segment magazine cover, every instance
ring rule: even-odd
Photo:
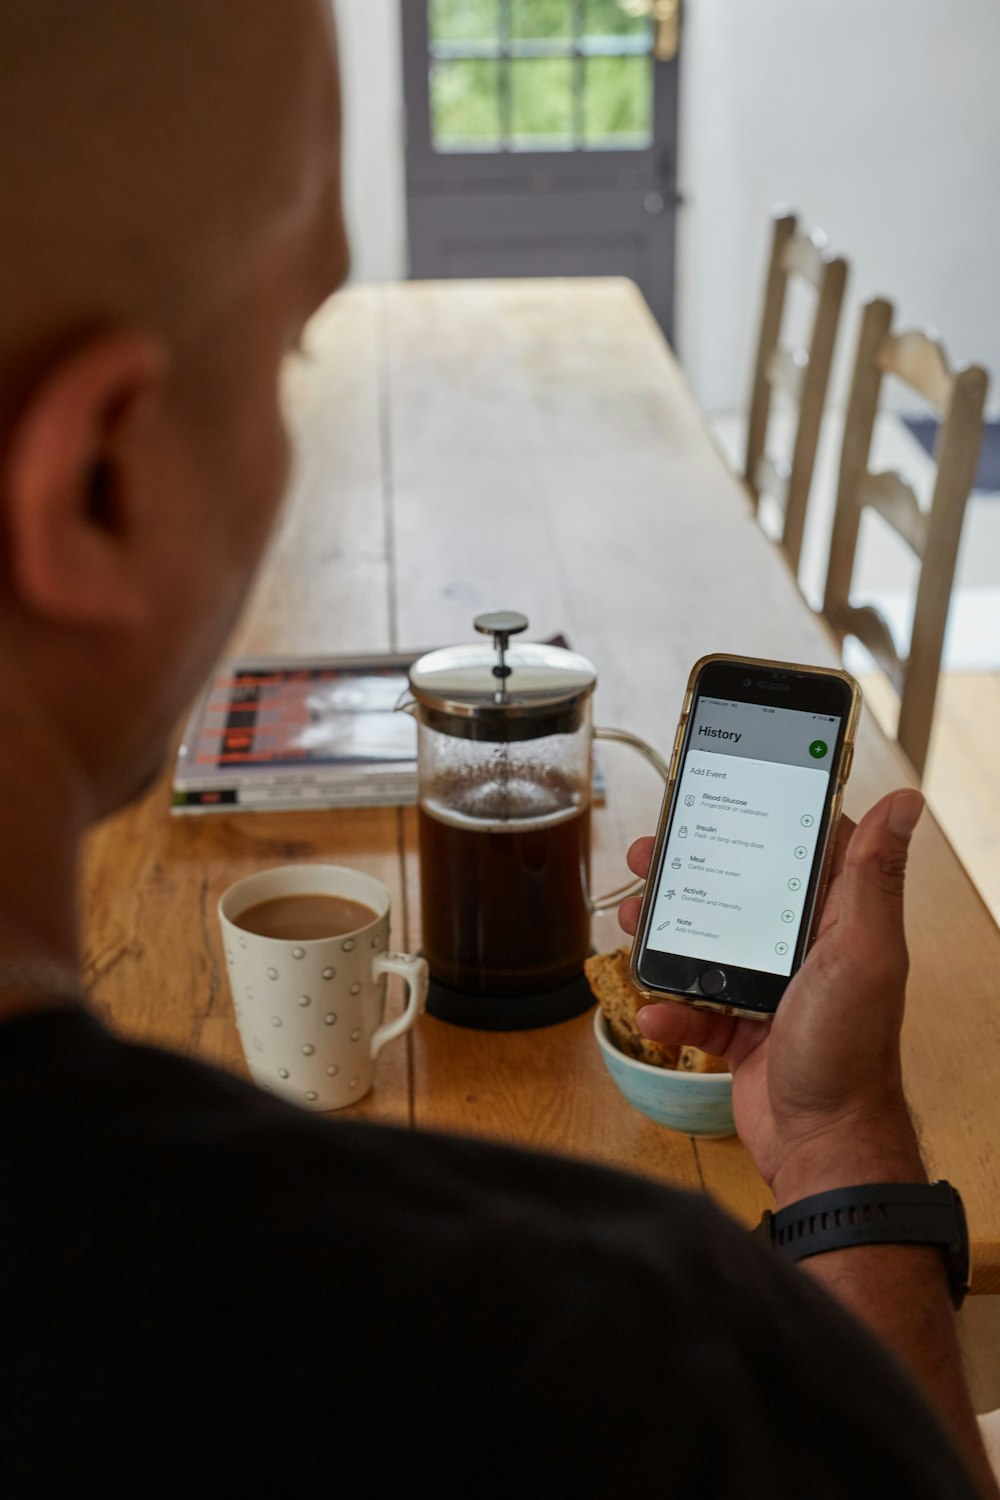
[[[396,708],[407,687],[407,672],[415,655],[292,661],[285,657],[223,662],[190,716],[178,756],[174,782],[173,811],[183,813],[251,807],[402,805],[416,800],[416,721]]]

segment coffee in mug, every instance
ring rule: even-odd
[[[309,941],[349,934],[376,921],[378,913],[356,900],[315,892],[283,895],[261,901],[239,913],[234,920],[241,929],[259,936],[289,941]]]

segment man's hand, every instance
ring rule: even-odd
[[[903,790],[884,797],[856,827],[845,817],[837,833],[832,875],[816,941],[789,985],[772,1023],[727,1017],[668,1001],[644,1006],[637,1017],[642,1033],[657,1042],[690,1044],[726,1058],[734,1077],[733,1096],[736,1127],[780,1206],[813,1192],[866,1181],[923,1180],[923,1169],[903,1093],[899,1048],[908,964],[903,922],[903,885],[909,839],[924,807],[919,792]],[[647,875],[654,841],[640,838],[629,851],[629,866],[638,875]],[[624,901],[618,915],[626,932],[635,932],[640,899]]]
[[[903,1092],[899,1048],[908,965],[903,923],[903,882],[910,837],[924,807],[920,793],[907,789],[885,797],[855,827],[845,818],[838,830],[832,876],[815,943],[786,990],[772,1024],[726,1017],[668,1001],[645,1006],[637,1015],[642,1033],[658,1042],[691,1044],[726,1058],[732,1071],[734,1111],[739,1134],[774,1191],[778,1209],[819,1191],[869,1182],[927,1181]],[[996,1500],[998,1493],[967,1390],[942,1259],[936,1249],[915,1245],[854,1246],[803,1260],[802,1268],[875,1332],[911,1370],[965,1458],[983,1496]],[[654,840],[642,838],[629,851],[630,868],[647,876]],[[618,912],[625,931],[635,932],[640,902],[631,897]]]

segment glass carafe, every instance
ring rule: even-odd
[[[609,738],[633,745],[666,777],[667,766],[653,748],[624,731],[595,728],[590,717],[596,674],[588,660],[559,646],[509,643],[510,636],[528,625],[525,617],[506,612],[478,617],[476,627],[493,636],[493,645],[451,647],[422,658],[411,671],[411,708],[418,720],[418,805],[423,945],[433,981],[427,1009],[440,1018],[492,1030],[545,1024],[581,1012],[592,1003],[581,969],[590,949],[591,914],[616,903],[642,882],[594,898],[590,884],[590,825],[594,739]]]

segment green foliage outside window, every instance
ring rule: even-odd
[[[648,17],[632,15],[623,0],[430,0],[431,101],[434,142],[441,149],[497,150],[503,143],[517,148],[568,149],[577,146],[643,146],[651,133],[652,83]]]
[[[481,41],[498,38],[500,25],[500,0],[430,0],[429,12],[431,37],[433,41]]]
[[[571,39],[574,34],[574,21],[572,0],[511,0],[511,37],[517,39]]]

